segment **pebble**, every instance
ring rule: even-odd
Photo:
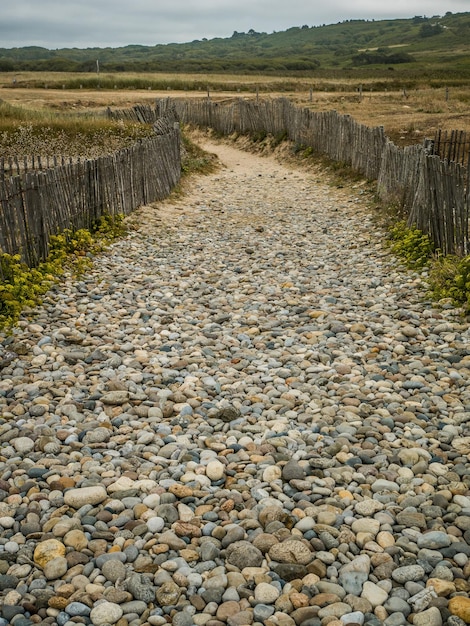
[[[383,234],[366,202],[361,183],[339,189],[327,185],[320,170],[300,171],[272,160],[213,145],[213,151],[221,150],[229,166],[194,182],[191,195],[135,212],[136,228],[94,260],[93,267],[77,280],[69,276],[47,295],[31,321],[24,317],[11,336],[2,336],[0,387],[0,624],[57,624],[213,626],[259,624],[270,626],[381,626],[460,626],[470,622],[469,424],[470,376],[469,327],[458,310],[426,300],[425,274],[407,273],[383,246]]]
[[[76,509],[80,509],[82,506],[89,505],[95,505],[104,501],[107,497],[107,493],[104,487],[99,485],[67,490],[64,495],[64,503]]]
[[[442,616],[439,608],[435,607],[431,607],[419,613],[414,615],[413,621],[413,625],[420,626],[442,626]]]
[[[117,604],[105,601],[102,601],[93,608],[90,613],[90,617],[91,623],[95,626],[102,626],[106,624],[115,624],[119,621],[123,614],[122,608]]]

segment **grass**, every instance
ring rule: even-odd
[[[0,106],[0,153],[6,156],[21,158],[25,156],[78,156],[86,158],[94,158],[132,145],[139,139],[149,136],[152,131],[150,126],[126,122],[109,120],[103,115],[79,113],[66,113],[58,114],[49,110],[26,108],[1,101]]]
[[[11,73],[0,73],[0,88],[58,90],[66,91],[70,90],[79,91],[86,90],[121,91],[125,90],[136,91],[182,91],[207,93],[207,88],[211,91],[237,92],[256,92],[257,87],[264,92],[273,90],[284,91],[304,91],[310,87],[311,80],[299,77],[292,77],[234,74],[144,73],[134,72],[104,73],[98,75],[94,73],[50,72],[22,72],[15,74],[15,81],[13,85]]]
[[[343,114],[350,114],[359,122],[372,126],[382,126],[395,143],[402,145],[420,142],[426,137],[433,137],[437,129],[470,131],[470,117],[467,112],[470,99],[470,80],[458,86],[444,75],[427,77],[418,74],[413,78],[398,77],[384,70],[370,74],[356,72],[352,75],[315,73],[311,78],[254,75],[154,74],[136,74],[126,73],[101,76],[102,88],[96,87],[96,75],[63,73],[22,73],[17,76],[17,83],[13,88],[11,74],[0,74],[0,93],[4,101],[37,114],[42,111],[46,119],[54,120],[58,115],[81,113],[86,116],[98,115],[107,107],[130,107],[137,103],[153,104],[155,99],[168,97],[187,98],[207,98],[207,86],[212,100],[225,100],[229,98],[255,98],[257,89],[263,98],[283,96],[300,106],[318,111],[335,110]],[[68,81],[81,81],[82,87],[61,89]],[[58,88],[43,88],[48,82]],[[93,81],[85,87],[87,77]],[[362,99],[358,92],[362,84]],[[109,83],[109,88],[102,87]]]
[[[188,128],[184,128],[182,134],[182,144],[183,148],[182,153],[182,172],[184,177],[197,174],[208,174],[214,172],[218,167],[218,160],[216,155],[208,153],[197,145],[191,138]]]

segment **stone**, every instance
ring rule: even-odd
[[[176,605],[180,596],[181,592],[180,587],[170,580],[165,582],[157,589],[156,594],[156,599],[158,603],[162,606],[167,606]]]
[[[384,607],[390,615],[394,613],[401,613],[405,618],[411,613],[411,608],[408,602],[401,598],[397,596],[390,596],[383,604]]]
[[[191,184],[190,196],[144,205],[128,218],[132,230],[98,255],[88,254],[90,263],[79,277],[65,273],[33,311],[27,310],[11,333],[0,336],[0,626],[31,626],[32,621],[68,626],[75,623],[123,626],[261,626],[406,626],[408,622],[438,626],[464,626],[470,589],[470,517],[468,436],[470,375],[469,329],[459,310],[446,300],[434,305],[426,293],[427,271],[406,272],[383,244],[386,237],[361,182],[335,187],[317,167],[298,170],[294,162],[277,162],[268,155],[270,139],[258,144],[264,158],[235,148],[249,143],[245,136],[224,144],[199,133],[197,137],[227,165]],[[216,120],[225,104],[210,109]],[[149,155],[147,164],[158,165],[158,155]],[[315,124],[307,125],[304,135],[315,134]],[[249,112],[254,121],[263,104]]]
[[[404,584],[408,581],[418,581],[424,579],[425,572],[423,568],[419,565],[411,565],[407,566],[399,567],[392,571],[392,577],[397,583]]]
[[[305,478],[306,473],[304,467],[300,466],[298,462],[291,460],[284,465],[282,469],[282,478],[286,481],[290,481],[295,479],[299,479],[301,480]]]
[[[461,596],[457,596],[450,599],[448,603],[447,607],[451,614],[458,617],[468,624],[470,623],[470,598]]]
[[[64,500],[65,504],[74,508],[78,509],[87,504],[94,505],[99,504],[107,499],[107,493],[105,488],[100,485],[87,487],[70,489],[64,493]]]
[[[90,613],[90,617],[91,623],[95,626],[103,626],[109,624],[113,625],[117,623],[123,615],[123,611],[119,605],[103,600],[92,609]]]
[[[68,546],[79,552],[85,549],[88,545],[88,540],[84,532],[78,529],[73,529],[67,532],[63,538],[63,542],[65,546]]]
[[[122,610],[125,615],[131,613],[136,613],[137,615],[141,615],[147,610],[148,604],[143,601],[132,600],[124,602],[120,605]]]
[[[109,581],[113,583],[124,580],[126,576],[126,566],[120,561],[115,559],[107,561],[102,565],[101,570],[102,575]]]
[[[425,548],[434,550],[438,550],[450,546],[452,542],[451,537],[446,533],[439,531],[433,531],[425,533],[418,537],[417,544],[419,549]]]
[[[162,531],[165,525],[165,521],[163,518],[156,516],[149,518],[146,523],[147,525],[148,531],[154,534],[156,534]]]
[[[409,598],[409,604],[413,607],[413,611],[416,613],[422,611],[428,607],[437,596],[433,588],[425,588]]]
[[[456,587],[453,582],[437,578],[429,578],[426,582],[426,586],[430,587],[434,590],[438,597],[447,597],[456,592]]]
[[[351,613],[351,607],[347,604],[343,602],[336,602],[322,608],[318,611],[318,617],[322,620],[329,617],[335,617],[340,618],[346,614]]]
[[[436,607],[431,607],[419,613],[416,613],[413,617],[413,626],[442,626],[442,619],[440,610]]]
[[[273,465],[266,468],[263,473],[263,482],[267,482],[270,483],[281,478],[282,474],[281,467],[280,469],[277,465]]]
[[[258,604],[253,607],[253,618],[255,622],[259,622],[263,623],[273,615],[275,611],[275,607],[263,604]]]
[[[280,591],[275,586],[263,582],[258,584],[255,588],[254,593],[255,600],[263,604],[272,604],[278,599],[280,595]]]
[[[118,492],[124,492],[134,489],[135,481],[127,476],[120,476],[118,479],[107,486],[107,490],[108,494],[114,494]]]
[[[187,611],[183,610],[174,615],[172,619],[172,626],[194,626],[193,616]]]
[[[0,591],[4,591],[7,589],[15,589],[19,581],[18,577],[13,575],[3,574],[4,575],[0,575]]]
[[[424,529],[427,527],[425,515],[421,513],[417,512],[403,511],[397,514],[397,523],[406,527],[416,527]]]
[[[187,545],[185,541],[179,537],[171,530],[168,530],[160,534],[158,541],[160,544],[164,544],[169,545],[170,549],[179,550],[184,549]]]
[[[367,581],[368,577],[367,573],[354,571],[349,571],[343,572],[342,570],[339,577],[339,581],[345,592],[357,596],[361,595],[364,583]]]
[[[269,551],[269,557],[274,561],[281,563],[291,563],[305,565],[309,564],[313,559],[313,554],[309,548],[306,545],[299,541],[289,539],[278,544],[272,546]]]
[[[227,618],[227,622],[228,626],[250,626],[253,622],[253,612],[250,610],[245,610],[238,613]],[[219,624],[223,624],[223,622],[219,622]]]
[[[57,558],[65,557],[66,551],[65,545],[61,542],[55,539],[48,539],[37,544],[33,554],[34,562],[42,568],[50,561]]]
[[[388,593],[383,589],[376,584],[370,581],[366,581],[363,586],[361,596],[362,597],[369,601],[373,608],[380,606],[384,604],[388,597]]]
[[[356,611],[355,612],[347,613],[342,615],[340,619],[343,625],[344,624],[358,624],[361,626],[364,622],[364,615],[362,612]]]
[[[396,482],[383,479],[377,479],[372,485],[372,490],[374,493],[399,491],[399,486]]]
[[[224,477],[225,473],[225,465],[217,460],[213,460],[208,463],[206,467],[206,476],[212,480],[210,481],[219,481]]]
[[[129,399],[129,392],[122,390],[117,390],[113,391],[106,392],[101,396],[101,400],[104,404],[111,405],[122,405],[126,403]]]
[[[155,588],[149,578],[143,574],[134,573],[125,581],[125,585],[128,591],[131,593],[135,600],[140,600],[149,603],[154,601],[156,593]]]
[[[239,541],[229,545],[226,550],[227,560],[230,564],[238,568],[240,571],[246,567],[259,567],[263,560],[263,553],[247,541]]]
[[[68,563],[66,558],[60,556],[49,560],[45,563],[43,567],[43,571],[44,575],[47,580],[54,580],[60,578],[65,575],[68,569]]]
[[[281,563],[273,566],[273,570],[282,580],[289,581],[299,579],[303,579],[308,573],[307,567],[303,565],[292,563]]]
[[[352,531],[356,534],[362,532],[370,533],[375,536],[379,531],[380,527],[380,523],[378,520],[369,518],[362,518],[354,521],[351,527]]]
[[[233,601],[229,601],[221,604],[218,608],[216,614],[216,618],[224,622],[228,621],[228,619],[237,615],[240,611],[240,606],[238,602]]]
[[[26,455],[33,450],[35,445],[33,440],[28,437],[19,437],[15,439],[12,442],[15,449],[19,454]]]

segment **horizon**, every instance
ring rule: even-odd
[[[392,8],[377,7],[375,0],[358,0],[352,9],[348,0],[330,0],[327,6],[312,7],[308,0],[293,0],[288,8],[278,0],[259,0],[254,4],[249,0],[222,0],[216,5],[214,0],[199,0],[196,7],[195,0],[174,0],[173,5],[162,9],[155,6],[155,0],[135,0],[133,8],[122,0],[83,0],[80,6],[64,6],[61,0],[43,0],[40,8],[35,0],[16,0],[15,4],[3,8],[0,26],[0,47],[9,50],[20,48],[40,47],[52,51],[64,49],[91,49],[124,48],[130,46],[153,46],[190,43],[195,41],[231,38],[234,31],[247,33],[250,29],[268,34],[306,25],[310,27],[329,26],[352,20],[378,21],[408,19],[418,16],[431,18],[449,13],[467,13],[467,0],[450,0],[444,8],[438,0],[396,0]]]

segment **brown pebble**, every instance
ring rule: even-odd
[[[311,603],[316,606],[323,607],[341,601],[341,598],[335,594],[331,593],[319,593],[312,598]]]
[[[48,603],[48,607],[60,610],[64,610],[65,608],[69,603],[69,602],[68,598],[54,596],[49,599]]]
[[[69,569],[79,565],[84,565],[88,563],[90,559],[88,555],[82,552],[74,551],[66,554],[66,558]]]
[[[96,516],[97,520],[102,521],[107,523],[113,519],[113,514],[109,511],[105,510],[101,510],[103,511],[98,512]]]

